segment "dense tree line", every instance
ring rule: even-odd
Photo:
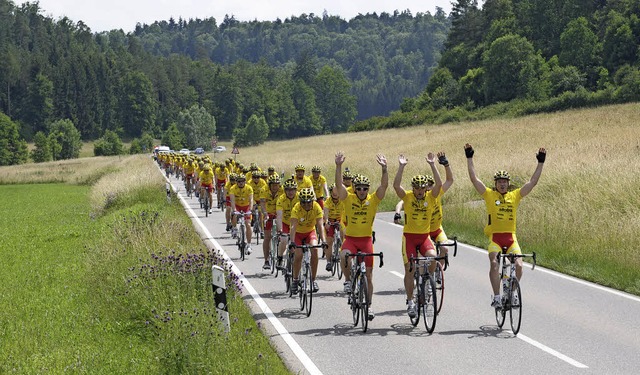
[[[355,124],[352,130],[405,126],[425,122],[442,122],[489,117],[502,114],[517,115],[640,100],[640,2],[635,0],[485,0],[480,9],[477,0],[456,0],[450,15],[452,25],[437,68],[423,92],[414,98],[406,98],[400,109],[387,118],[373,118]]]

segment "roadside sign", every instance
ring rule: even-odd
[[[217,138],[215,137],[213,137],[211,141],[211,147],[214,148],[217,146]]]
[[[233,149],[231,153],[235,155],[239,154],[239,151],[237,147],[233,147]]]

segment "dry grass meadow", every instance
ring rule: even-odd
[[[463,146],[469,141],[476,150],[474,160],[478,176],[490,187],[495,170],[506,169],[511,173],[515,184],[521,185],[529,179],[536,166],[535,154],[539,147],[545,147],[548,153],[541,179],[531,194],[524,199],[519,209],[518,236],[524,251],[537,251],[542,265],[640,295],[640,254],[635,236],[640,232],[640,127],[638,123],[640,103],[539,115],[513,119],[501,119],[478,122],[423,126],[370,132],[331,135],[277,142],[269,142],[261,146],[241,150],[236,159],[244,163],[256,162],[261,166],[273,165],[289,174],[298,162],[309,168],[319,164],[330,183],[334,177],[334,154],[338,149],[346,153],[345,165],[353,171],[368,175],[375,186],[380,179],[380,170],[375,160],[376,152],[385,154],[389,162],[390,186],[383,207],[390,211],[397,201],[391,185],[397,169],[397,154],[402,153],[409,157],[403,186],[408,186],[412,174],[430,171],[424,159],[428,152],[446,151],[456,180],[444,198],[445,228],[450,236],[457,235],[462,239],[480,246],[487,246],[482,231],[484,223],[484,205],[469,204],[479,199],[468,178]]]

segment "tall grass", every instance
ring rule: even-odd
[[[243,302],[238,277],[227,272],[228,300],[232,321],[230,333],[224,333],[215,313],[211,288],[211,265],[216,264],[229,268],[217,253],[205,248],[181,206],[174,199],[170,205],[166,202],[162,177],[148,156],[77,159],[73,162],[41,164],[41,173],[29,165],[34,180],[30,180],[17,168],[0,168],[0,174],[15,184],[0,187],[0,191],[7,199],[0,202],[0,210],[7,219],[0,226],[4,234],[0,240],[4,252],[0,265],[3,271],[0,289],[0,301],[4,307],[0,312],[0,373],[70,372],[107,374],[142,373],[226,373],[230,370],[242,373],[289,373]],[[47,184],[55,174],[70,184]],[[74,185],[93,180],[91,187]],[[41,183],[20,185],[16,181]]]
[[[389,161],[390,185],[397,169],[397,155],[402,152],[410,158],[405,172],[404,187],[409,186],[409,180],[414,173],[430,171],[423,157],[430,151],[445,150],[457,180],[444,198],[445,230],[478,246],[486,246],[487,242],[482,233],[484,222],[484,204],[470,204],[480,199],[468,179],[463,146],[469,141],[476,150],[474,161],[478,175],[490,187],[494,171],[508,169],[516,186],[527,182],[536,167],[535,153],[539,147],[547,147],[548,156],[539,185],[523,201],[519,210],[518,235],[523,250],[538,252],[540,263],[551,268],[640,295],[640,254],[636,248],[636,234],[640,232],[640,197],[638,193],[640,161],[637,156],[640,151],[640,128],[636,125],[640,104],[634,103],[508,119],[413,127],[367,132],[332,135],[278,142],[269,142],[257,147],[242,149],[237,159],[245,163],[256,161],[262,166],[272,164],[289,174],[296,164],[319,165],[330,182],[334,177],[334,154],[338,149],[346,152],[346,165],[356,172],[367,174],[376,185],[380,177],[380,169],[375,160],[375,153],[384,153]],[[381,208],[390,211],[398,200],[390,187]]]

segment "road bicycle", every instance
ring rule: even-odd
[[[285,234],[279,233],[275,230],[276,226],[275,221],[277,219],[273,219],[274,223],[272,229],[270,241],[270,257],[271,273],[273,274],[275,273],[274,277],[278,277],[278,272],[282,269],[277,266],[277,258],[278,248],[280,244],[281,238],[289,235]]]
[[[414,273],[414,292],[413,301],[416,307],[417,312],[414,317],[409,317],[413,326],[417,326],[422,315],[427,332],[430,333],[434,332],[437,317],[439,310],[438,297],[434,275],[429,272],[429,265],[433,262],[440,266],[439,260],[445,259],[445,256],[412,257],[410,259],[410,266],[409,271]],[[419,255],[419,245],[416,250]]]
[[[247,245],[246,238],[246,233],[245,214],[244,212],[234,211],[234,215],[237,217],[238,229],[237,239],[236,244],[240,253],[241,260],[244,261],[245,259],[245,253]]]
[[[211,188],[208,186],[206,186],[205,189],[203,201],[202,205],[204,209],[205,213],[205,216],[208,217],[209,213],[210,204],[209,197],[209,192]]]
[[[338,280],[341,280],[343,275],[342,268],[339,261],[342,244],[341,231],[341,225],[339,221],[329,223],[330,226],[334,227],[334,240],[332,246],[332,276],[338,274]]]
[[[438,262],[437,267],[434,273],[434,277],[436,282],[436,288],[438,296],[438,315],[442,308],[444,299],[445,291],[445,272],[449,265],[448,251],[444,256],[443,253],[442,248],[447,247],[453,247],[453,256],[455,257],[457,254],[457,237],[453,237],[453,241],[445,243],[436,243],[436,247],[437,255],[444,260],[444,267],[442,262]]]
[[[520,330],[522,314],[522,307],[523,303],[520,285],[516,276],[516,264],[515,262],[517,258],[533,258],[532,266],[531,270],[535,269],[536,263],[536,253],[528,254],[506,254],[507,249],[503,247],[502,253],[498,253],[497,260],[501,271],[500,275],[501,285],[502,307],[495,307],[495,313],[497,325],[502,328],[504,323],[507,311],[509,312],[512,331],[515,336]]]
[[[192,198],[193,192],[193,190],[192,177],[188,176],[185,180],[185,184],[187,195],[188,198]]]
[[[256,245],[259,245],[259,243],[261,232],[261,228],[260,211],[258,205],[254,205],[253,213],[252,218],[252,229],[254,236],[256,240]]]
[[[219,186],[217,190],[217,208],[223,212],[224,212],[225,198],[226,196],[224,192],[224,186]]]
[[[351,290],[348,302],[351,306],[354,327],[357,327],[360,319],[362,324],[362,331],[366,332],[368,328],[368,323],[369,307],[371,303],[370,297],[368,291],[368,279],[366,273],[366,268],[365,257],[370,256],[376,256],[380,258],[380,263],[379,267],[383,267],[383,252],[375,253],[363,253],[359,251],[355,254],[347,253],[345,258],[345,262],[349,262],[349,258],[356,258],[351,260]]]
[[[284,278],[286,292],[288,293],[290,298],[293,295],[291,286],[293,278],[293,252],[287,246],[286,253],[283,257],[285,264],[282,270]],[[288,236],[290,234],[282,234]]]
[[[301,311],[306,310],[306,316],[309,317],[312,309],[313,293],[313,284],[311,266],[311,249],[325,248],[323,244],[312,245],[304,244],[301,245],[289,244],[289,251],[293,254],[293,249],[297,248],[302,250],[303,255],[301,268],[299,278],[298,292]]]

